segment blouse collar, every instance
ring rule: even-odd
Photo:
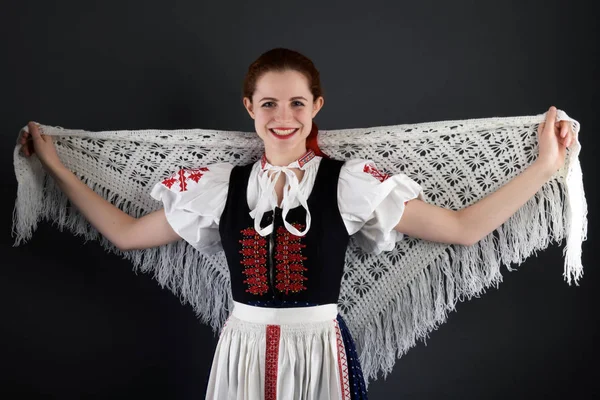
[[[286,166],[286,168],[292,168],[305,169],[305,166],[315,159],[316,155],[314,151],[309,149],[305,154],[293,162]],[[267,159],[265,154],[263,153],[261,160],[261,172],[272,168],[275,167],[269,163]]]

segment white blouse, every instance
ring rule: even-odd
[[[379,171],[371,160],[357,159],[346,161],[340,172],[337,191],[339,210],[349,235],[354,235],[363,250],[376,253],[392,250],[396,242],[403,238],[403,234],[394,230],[403,213],[406,202],[415,198],[424,199],[421,186],[404,174],[388,175]],[[198,250],[207,253],[213,253],[222,250],[218,226],[226,202],[230,175],[233,165],[228,163],[218,163],[199,168],[183,169],[155,184],[151,192],[153,198],[163,203],[165,214],[170,225],[185,240]],[[307,204],[322,158],[309,152],[286,167],[271,166],[264,156],[253,165],[248,184],[247,200],[257,232],[263,236],[272,232],[272,225],[262,228],[259,224],[264,213],[276,209],[277,197],[274,186],[280,173],[286,176],[281,205],[283,217],[291,209],[302,205],[307,211],[306,229],[301,232],[286,222],[287,230],[296,235],[304,235],[310,228],[310,211]],[[304,176],[300,182],[291,168],[304,169]]]

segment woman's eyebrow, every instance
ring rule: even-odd
[[[278,101],[278,99],[271,97],[265,97],[258,101],[268,100],[273,101]],[[290,102],[292,100],[302,99],[306,101],[307,101],[307,99],[301,96],[298,96],[290,98]]]

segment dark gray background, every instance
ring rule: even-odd
[[[592,10],[567,1],[457,2],[328,2],[314,9],[306,2],[151,2],[30,2],[2,8],[1,119],[3,211],[1,215],[0,323],[0,387],[2,398],[202,398],[216,340],[210,329],[197,320],[192,309],[155,283],[149,275],[135,275],[126,261],[45,222],[27,244],[13,249],[10,227],[16,187],[12,166],[12,151],[18,130],[30,120],[50,125],[91,130],[163,128],[212,128],[250,131],[254,128],[241,103],[241,83],[248,65],[265,50],[280,46],[298,50],[311,57],[321,72],[326,102],[316,121],[323,130],[444,120],[540,114],[553,104],[581,122],[582,164],[590,213],[589,238],[584,247],[585,275],[579,287],[569,286],[562,279],[562,247],[554,246],[529,259],[517,272],[506,272],[499,290],[491,289],[480,298],[460,304],[445,324],[396,363],[393,373],[372,383],[369,393],[372,399],[539,399],[597,395],[598,319],[597,296],[591,295],[598,278],[593,248],[596,232],[598,124],[598,28]]]

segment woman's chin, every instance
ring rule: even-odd
[[[305,151],[306,147],[306,140],[300,140],[297,137],[296,140],[290,140],[286,141],[280,140],[271,140],[264,143],[266,151],[268,149],[269,152],[284,153],[293,153],[295,154],[302,151]]]

